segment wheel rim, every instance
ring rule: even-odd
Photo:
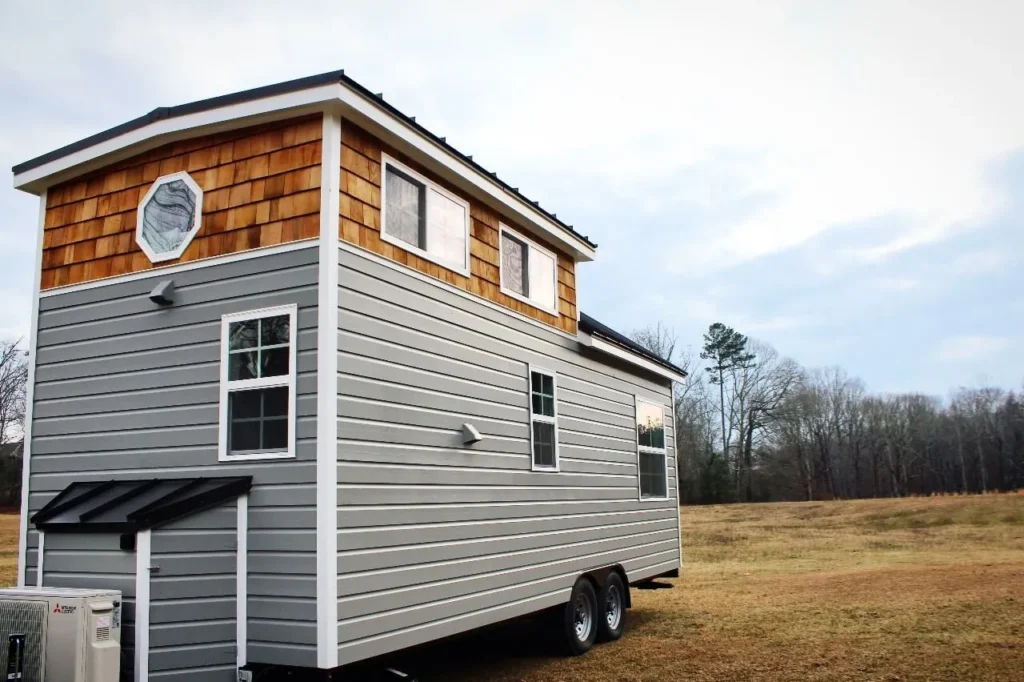
[[[605,615],[607,624],[610,630],[614,630],[618,628],[622,615],[622,601],[620,592],[615,584],[607,586],[607,593],[605,605]]]
[[[574,627],[576,635],[579,641],[584,642],[589,638],[592,627],[592,606],[590,601],[585,594],[581,594],[576,597],[574,604]]]

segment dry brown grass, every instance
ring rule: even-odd
[[[529,620],[430,647],[408,657],[409,666],[425,680],[466,681],[470,680],[591,682],[647,680],[756,681],[1024,681],[1024,495],[984,496],[720,506],[683,509],[684,571],[672,590],[636,591],[625,637],[576,659],[561,658],[546,650]]]

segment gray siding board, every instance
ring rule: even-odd
[[[441,411],[436,408],[417,409],[404,405],[343,398],[338,400],[338,415],[340,419],[355,420],[375,420],[397,425],[419,426],[440,429],[460,430],[467,419],[466,413]],[[529,439],[529,428],[520,414],[515,421],[500,420],[481,417],[473,417],[471,422],[483,436],[493,436]],[[345,437],[339,433],[339,438]]]
[[[32,513],[74,481],[224,475],[253,475],[254,483],[250,498],[249,565],[254,574],[249,581],[249,609],[264,620],[261,640],[250,645],[250,661],[278,663],[276,641],[295,665],[316,665],[314,638],[301,647],[292,642],[296,623],[315,623],[315,608],[281,608],[281,602],[309,593],[309,585],[315,585],[315,528],[308,510],[316,501],[316,435],[318,250],[311,248],[175,273],[176,304],[159,310],[147,298],[155,283],[169,277],[158,272],[136,281],[52,294],[41,299],[29,504]],[[298,304],[297,459],[222,463],[217,460],[221,315],[285,304]],[[162,564],[163,574],[153,574],[154,624],[227,620],[234,617],[235,571],[232,558],[236,548],[234,511],[219,508],[185,519],[177,526],[154,530],[154,563]],[[186,664],[198,675],[234,668],[234,631],[228,643],[218,643],[211,632],[229,633],[224,623],[192,628],[191,633],[205,632],[199,645],[175,644],[188,638],[182,628],[155,628],[167,639],[156,639],[153,670]],[[110,573],[83,573],[68,559],[68,573],[54,574],[69,582],[93,587]],[[96,556],[78,565],[98,569],[104,564]],[[131,577],[114,578],[134,591],[134,563]],[[204,571],[202,580],[187,572]],[[291,560],[291,572],[280,570]]]
[[[669,382],[585,356],[576,340],[364,256],[341,249],[339,279],[339,363],[338,572],[340,659],[344,663],[457,632],[563,601],[578,572],[615,562],[642,572],[665,561],[679,563],[676,500],[638,501],[634,413],[635,395],[670,406]],[[560,472],[531,472],[527,363],[558,372]],[[486,438],[477,447],[462,444],[460,429],[464,422],[473,423]]]
[[[303,599],[290,598],[284,599],[264,598],[259,600],[250,600],[248,616],[251,623],[268,620],[276,621],[311,622],[316,622],[316,601],[312,599]],[[250,645],[252,641],[252,632],[250,631]]]
[[[408,426],[363,420],[346,419],[338,419],[338,438],[343,441],[386,441],[398,445],[403,444],[452,449],[466,448],[478,452],[495,452],[516,455],[529,455],[530,449],[525,423],[522,432],[516,437],[500,436],[486,434],[491,436],[471,445],[465,445],[461,422],[456,428]]]

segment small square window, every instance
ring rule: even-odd
[[[556,311],[557,273],[557,259],[553,254],[502,225],[500,235],[500,277],[502,291],[511,296],[552,312]]]

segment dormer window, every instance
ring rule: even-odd
[[[469,206],[467,202],[442,188],[411,169],[385,155],[383,159],[382,218],[382,240],[469,277]]]
[[[557,260],[555,254],[501,224],[500,237],[501,279],[501,291],[512,297],[553,314],[557,314]]]

